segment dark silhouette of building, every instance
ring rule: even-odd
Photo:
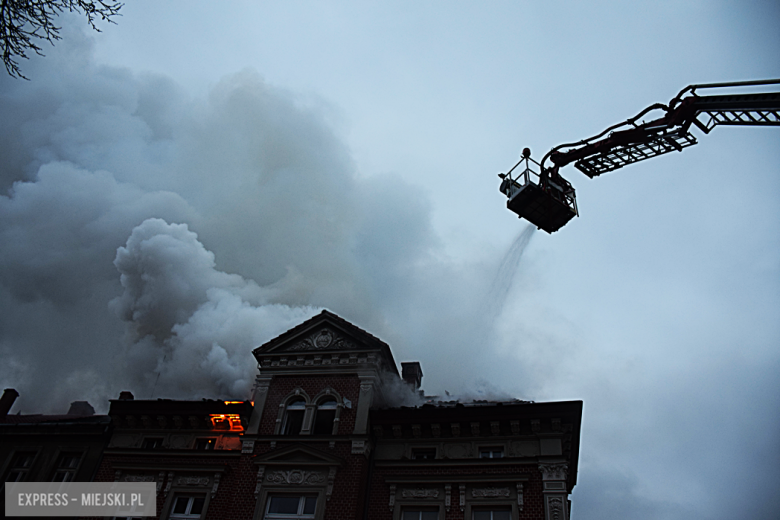
[[[15,389],[6,389],[0,399],[0,475],[4,486],[5,482],[89,482],[94,479],[102,453],[111,435],[111,421],[107,415],[95,415],[92,407],[88,402],[80,401],[72,403],[66,415],[21,414],[9,415],[10,410],[19,394]],[[5,511],[5,493],[3,487],[0,506]]]
[[[578,401],[546,403],[518,401],[445,401],[424,397],[419,390],[423,375],[419,362],[403,363],[401,377],[388,344],[326,310],[254,350],[259,370],[251,402],[135,400],[127,393],[112,402],[109,413],[114,423],[113,434],[96,479],[157,482],[159,518],[181,519],[438,520],[566,520],[570,516],[568,496],[576,482],[582,402]]]

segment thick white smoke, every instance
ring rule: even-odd
[[[251,352],[253,348],[312,316],[318,310],[308,307],[292,308],[286,305],[269,303],[273,292],[241,277],[216,270],[214,254],[206,250],[186,224],[169,224],[159,219],[148,219],[134,229],[125,247],[119,249],[114,263],[121,274],[123,294],[111,302],[111,306],[129,326],[129,373],[140,379],[136,384],[143,388],[152,387],[152,393],[182,398],[202,397],[247,398],[256,371]]]
[[[365,177],[357,173],[349,152],[328,121],[333,108],[267,84],[257,72],[245,71],[218,82],[207,99],[189,99],[171,80],[98,65],[92,61],[89,40],[73,31],[44,60],[32,59],[25,70],[33,80],[25,83],[0,76],[0,190],[0,357],[0,379],[6,387],[15,387],[22,393],[15,411],[62,411],[71,400],[90,399],[99,411],[124,388],[144,397],[247,396],[255,368],[251,349],[326,307],[391,343],[398,362],[419,358],[426,372],[425,389],[438,392],[437,382],[457,380],[462,386],[483,376],[492,361],[484,355],[463,363],[477,348],[483,349],[490,320],[479,310],[494,265],[467,266],[450,261],[441,251],[431,225],[430,204],[424,192],[392,174]]]

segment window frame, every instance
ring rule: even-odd
[[[197,451],[214,451],[218,442],[219,438],[215,437],[197,437],[194,442],[193,449]],[[206,443],[201,446],[200,444],[205,442]]]
[[[307,403],[305,399],[301,397],[292,400],[285,405],[280,432],[279,433],[284,436],[298,436],[302,434],[305,429],[307,407]],[[291,411],[295,411],[296,415],[300,414],[300,427],[297,432],[292,432]],[[297,407],[298,403],[302,406]],[[297,406],[294,409],[293,406]]]
[[[438,509],[437,515],[439,520],[445,519],[445,500],[446,492],[444,484],[440,483],[430,483],[426,482],[422,487],[439,490],[439,494],[437,498],[422,498],[418,497],[412,498],[404,498],[402,494],[405,487],[417,487],[419,484],[401,484],[395,486],[395,491],[390,490],[395,493],[394,505],[392,518],[395,520],[402,520],[404,512],[411,510]],[[453,507],[457,507],[457,499],[453,492]]]
[[[316,402],[312,422],[310,429],[312,435],[336,435],[339,423],[338,421],[340,409],[339,401],[337,397],[331,394],[320,397]],[[332,411],[333,416],[329,422],[330,426],[329,431],[317,433],[318,420],[321,411]],[[323,405],[328,403],[333,403],[333,408],[323,408]]]
[[[313,434],[319,403],[333,400],[336,404],[332,430],[328,434],[319,433],[314,435],[321,437],[328,435],[337,435],[340,427],[341,414],[344,407],[344,400],[340,394],[330,387],[323,388],[313,399],[299,386],[281,400],[274,430],[274,435],[293,436],[309,436]],[[304,412],[300,432],[294,434],[289,432],[288,412],[291,405],[302,400],[304,404]]]
[[[416,447],[411,449],[410,460],[435,460],[437,457],[438,451],[436,447]],[[433,455],[431,456],[425,456],[427,455]]]
[[[317,509],[319,505],[319,497],[317,493],[272,493],[267,496],[265,507],[263,507],[263,520],[315,520],[317,517]],[[299,499],[298,512],[294,514],[283,514],[285,513],[271,514],[274,516],[268,516],[271,504],[271,500],[276,497],[296,497]],[[303,512],[305,505],[305,499],[308,497],[314,497],[316,501],[314,513],[308,514]]]
[[[169,520],[198,520],[204,517],[207,510],[210,497],[208,492],[179,491],[172,494],[172,497],[166,518]],[[174,509],[179,499],[186,498],[190,499],[185,509],[190,510],[193,504],[192,500],[196,498],[203,498],[204,502],[200,513],[196,515],[188,513],[174,513]]]
[[[478,459],[501,459],[506,457],[506,451],[504,446],[497,445],[499,446],[480,446],[478,449]],[[487,457],[482,456],[483,452],[487,452],[491,455]],[[500,456],[496,457],[492,455],[497,452],[500,452]]]
[[[321,520],[324,516],[326,505],[326,488],[324,485],[318,486],[296,486],[293,490],[289,486],[275,485],[263,485],[257,499],[255,507],[254,520],[265,520],[266,516],[266,512],[270,503],[270,498],[274,496],[316,496],[316,504],[314,516],[308,518],[304,517],[307,520]],[[285,518],[282,515],[275,518],[271,517],[274,520]],[[286,516],[292,520],[296,520],[296,516]]]
[[[168,520],[195,520],[205,518],[207,512],[211,501],[211,493],[204,489],[177,489],[175,488],[170,491],[163,507],[165,514],[159,517]],[[173,512],[173,508],[176,507],[176,503],[177,499],[185,497],[190,498],[203,498],[203,508],[198,516],[183,514],[178,514]]]
[[[504,498],[498,499],[467,499],[464,514],[464,519],[473,520],[475,511],[481,511],[488,510],[492,508],[503,508],[504,510],[509,509],[511,520],[518,520],[519,516],[519,512],[515,493],[512,493],[512,497],[509,499]]]
[[[157,451],[163,449],[165,440],[165,437],[152,436],[142,437],[141,444],[141,449]],[[147,446],[147,441],[160,441],[156,445],[151,447]]]
[[[53,460],[48,479],[49,482],[74,482],[83,463],[86,456],[86,450],[83,448],[73,448],[63,447],[58,449]],[[73,455],[78,453],[78,461],[74,467],[68,467],[60,466],[60,460],[66,455]],[[71,476],[71,478],[67,480],[54,480],[55,477],[60,472]]]
[[[41,450],[39,447],[23,447],[11,450],[1,473],[3,486],[8,481],[7,479],[10,474],[16,470],[24,477],[20,480],[15,480],[12,482],[22,482],[29,481],[28,478],[32,473],[38,461]],[[32,453],[32,459],[28,467],[17,466],[13,464],[15,458],[21,454],[25,454],[26,453]]]
[[[401,506],[401,507],[399,516],[400,520],[405,520],[404,517],[405,513],[412,512],[417,512],[421,513],[425,512],[436,512],[437,520],[442,520],[441,509],[438,505],[430,505],[432,504],[424,505],[411,505],[405,504]],[[420,513],[417,519],[412,520],[422,520]]]
[[[470,520],[474,520],[474,514],[478,512],[491,512],[491,518],[488,520],[496,520],[492,517],[494,512],[509,512],[510,520],[512,520],[517,517],[515,516],[511,506],[507,505],[484,505],[475,505],[471,508],[470,513],[468,517]]]

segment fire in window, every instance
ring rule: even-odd
[[[239,414],[213,414],[209,416],[214,429],[221,430],[241,431],[244,429]]]

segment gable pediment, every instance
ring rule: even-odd
[[[384,342],[334,314],[327,311],[323,312],[255,349],[254,354],[277,354],[285,352],[303,353],[329,351],[380,350],[388,347]]]
[[[305,351],[338,350],[357,350],[361,349],[361,345],[352,338],[346,336],[326,325],[323,325],[310,334],[284,345],[284,348],[274,351],[294,351],[292,352]]]
[[[313,317],[253,350],[253,354],[261,367],[283,370],[297,370],[301,367],[312,365],[318,367],[353,369],[358,366],[375,366],[378,362],[382,369],[397,374],[398,370],[388,345],[373,335],[327,310],[323,310],[320,314]]]
[[[339,466],[343,463],[342,459],[333,455],[314,449],[303,444],[294,445],[279,449],[258,456],[254,459],[255,464],[269,465],[324,466]]]

